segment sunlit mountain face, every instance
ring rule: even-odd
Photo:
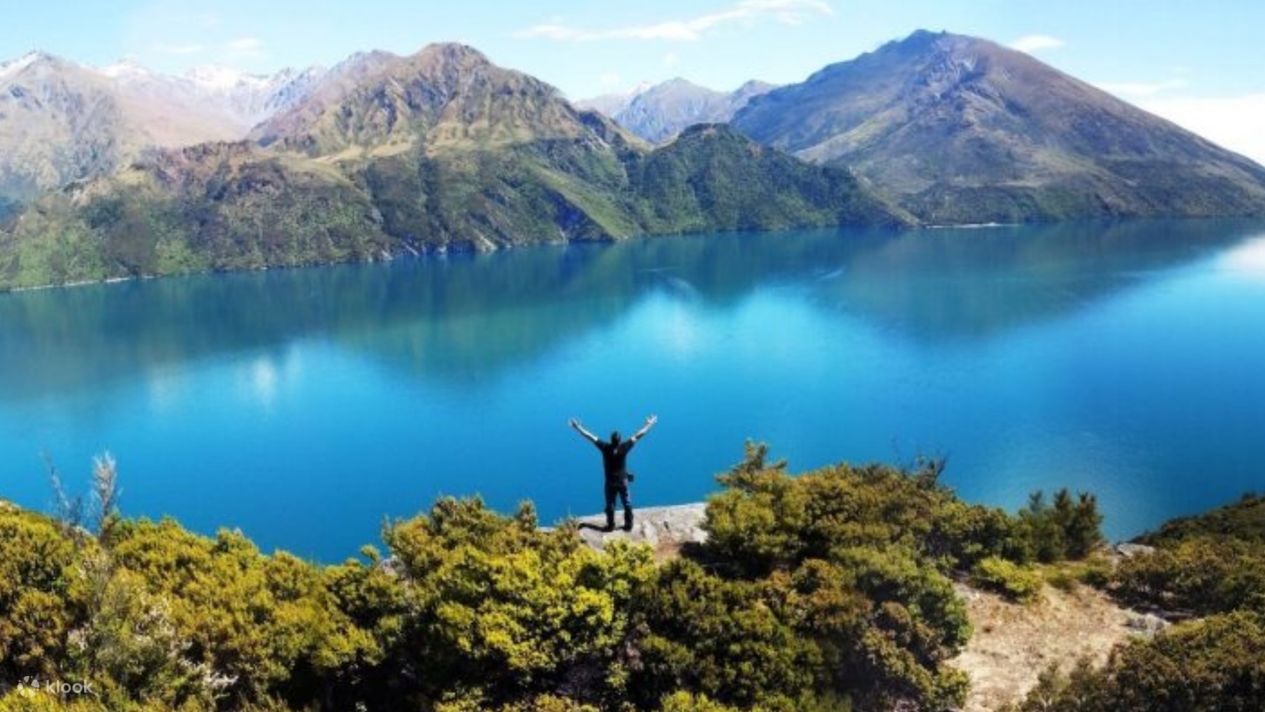
[[[174,148],[206,142],[242,140],[254,125],[301,100],[324,73],[316,67],[301,70],[285,69],[271,75],[253,75],[222,67],[201,67],[179,76],[156,73],[128,60],[96,68],[44,53],[33,52],[0,65],[0,195],[11,200],[27,200],[70,183],[113,173],[151,148]]]

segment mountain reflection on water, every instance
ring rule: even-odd
[[[610,245],[581,244],[321,268],[189,277],[0,295],[0,494],[35,507],[48,501],[37,454],[46,449],[67,472],[85,475],[90,454],[110,447],[121,460],[127,514],[171,514],[202,530],[238,525],[265,544],[334,559],[373,539],[383,515],[410,515],[439,493],[482,493],[497,507],[532,497],[546,518],[596,509],[592,455],[559,426],[573,413],[600,427],[630,426],[653,409],[664,425],[636,456],[640,500],[663,503],[699,498],[714,487],[710,475],[738,457],[744,437],[763,438],[800,468],[836,460],[894,459],[932,450],[950,454],[949,481],[968,497],[1013,507],[1030,488],[1069,484],[1102,494],[1113,534],[1131,533],[1162,518],[1265,486],[1255,462],[1264,461],[1265,263],[1265,226],[1231,221],[1149,221],[889,232],[815,231],[641,239]]]

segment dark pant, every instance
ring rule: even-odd
[[[605,511],[608,528],[614,529],[614,516],[616,497],[621,500],[624,510],[625,528],[631,529],[633,516],[633,512],[628,489],[628,482],[626,478],[608,479],[605,484],[604,492],[605,496]]]

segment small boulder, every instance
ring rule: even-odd
[[[1150,554],[1155,551],[1155,547],[1139,544],[1126,542],[1117,544],[1115,548],[1116,552],[1122,557],[1126,559],[1132,558],[1136,556]]]
[[[1132,631],[1148,637],[1152,636],[1168,627],[1169,625],[1168,621],[1152,613],[1139,613],[1130,616],[1126,622],[1126,627]]]

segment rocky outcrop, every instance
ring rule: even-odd
[[[1155,552],[1155,547],[1147,545],[1127,542],[1116,544],[1113,552],[1121,559],[1128,559],[1143,555],[1150,554]]]
[[[705,542],[707,535],[701,527],[705,514],[706,505],[702,502],[682,505],[636,509],[633,529],[629,532],[618,528],[611,532],[604,531],[605,514],[587,516],[577,519],[580,525],[579,534],[586,543],[597,550],[602,550],[610,541],[627,541],[647,544],[655,550],[657,559],[672,558],[685,544]],[[617,513],[617,519],[622,523],[622,514]]]

